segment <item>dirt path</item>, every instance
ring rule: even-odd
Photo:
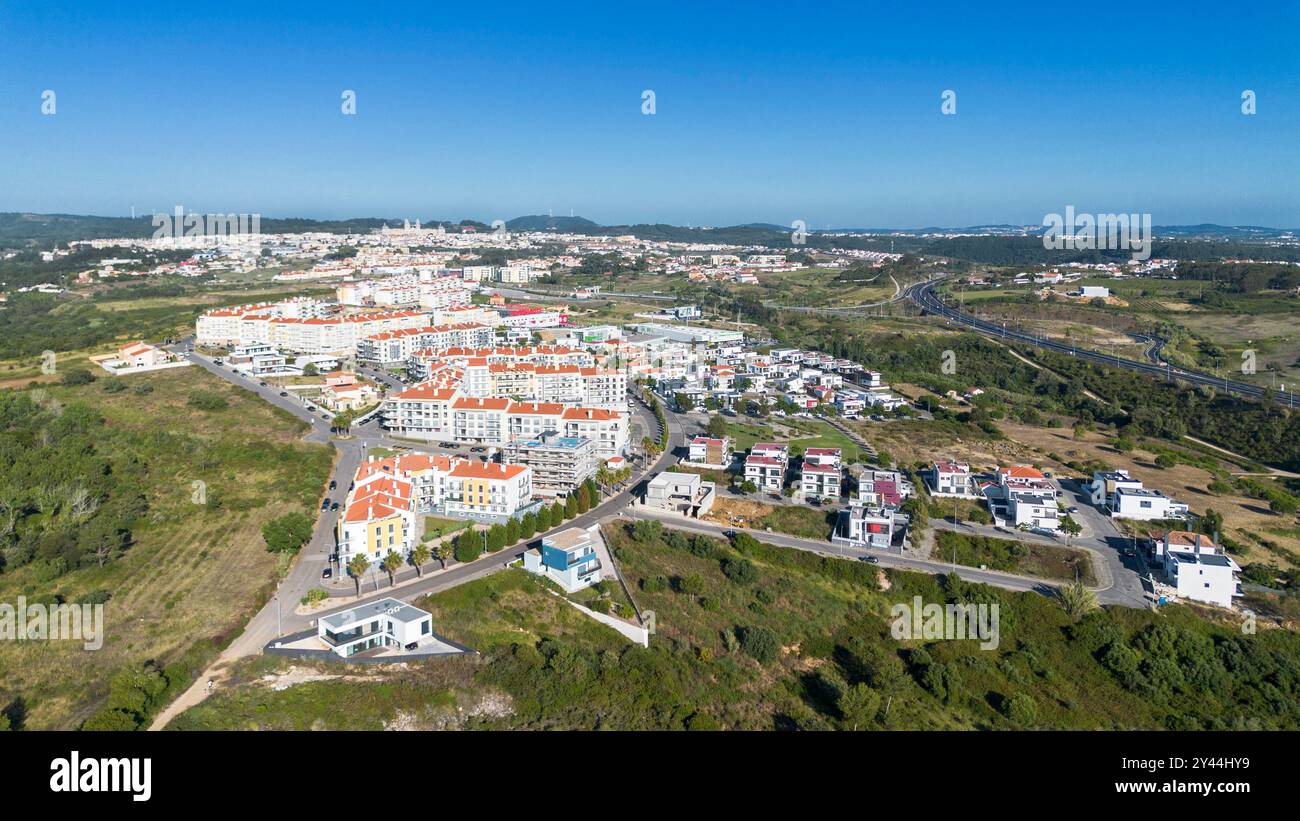
[[[1252,463],[1256,461],[1226,449],[1189,435],[1184,435],[1185,439],[1231,457],[1237,461]],[[1262,473],[1242,471],[1231,473],[1235,476],[1269,476],[1289,478],[1300,478],[1300,474],[1266,466],[1266,471]]]

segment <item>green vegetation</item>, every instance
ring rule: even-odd
[[[440,633],[478,649],[482,660],[443,659],[384,674],[383,682],[323,681],[274,690],[260,680],[276,661],[258,658],[241,672],[243,682],[179,716],[173,726],[186,729],[383,727],[398,721],[417,727],[603,729],[1293,729],[1300,726],[1300,636],[1276,629],[1243,636],[1238,628],[1207,622],[1180,605],[1153,612],[1112,607],[1070,616],[1054,599],[965,583],[958,578],[889,571],[890,590],[878,589],[878,568],[739,539],[733,544],[639,522],[606,528],[607,538],[642,607],[656,611],[658,628],[647,650],[629,643],[551,595],[544,581],[516,569],[498,573],[422,599]],[[891,608],[917,597],[938,604],[997,604],[1001,612],[998,648],[982,651],[976,641],[898,641],[891,636]],[[749,562],[756,577],[742,585],[732,577],[741,561]]]
[[[151,662],[161,671],[182,664],[164,677],[175,683],[196,672],[260,607],[289,556],[265,550],[264,525],[295,515],[309,524],[332,463],[330,448],[302,442],[304,424],[196,367],[122,377],[131,390],[104,391],[107,380],[0,393],[0,600],[13,602],[20,594],[32,603],[106,602],[104,648],[88,654],[75,642],[0,642],[0,704],[20,695],[27,705],[26,727],[73,729],[107,703],[113,677]],[[215,394],[228,409],[212,412],[191,407],[187,397],[197,392]]]
[[[1081,549],[1053,546],[1035,542],[1003,539],[936,529],[935,559],[973,567],[985,566],[991,569],[1051,579],[1072,581],[1077,578],[1086,584],[1092,585],[1096,583],[1089,552]]]

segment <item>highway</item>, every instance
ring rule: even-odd
[[[1162,342],[1148,337],[1154,344],[1146,352],[1147,357],[1158,361],[1144,362],[1111,355],[1088,349],[1078,348],[981,319],[944,303],[933,289],[941,278],[909,286],[903,294],[926,312],[965,326],[989,336],[1004,340],[1015,341],[1078,358],[1095,364],[1121,368],[1169,381],[1177,380],[1195,385],[1201,385],[1253,399],[1261,399],[1267,388],[1197,371],[1177,368],[1158,359]],[[1294,407],[1298,395],[1293,392],[1274,392],[1274,398],[1278,403]]]

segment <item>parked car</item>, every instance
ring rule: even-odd
[[[337,485],[337,481],[335,480],[331,480],[329,484],[329,489],[331,490],[336,489]]]
[[[331,511],[337,511],[339,508],[339,502],[336,501],[331,504]]]
[[[279,396],[283,397],[288,395],[287,391],[280,391]]]
[[[321,509],[322,511],[326,510],[330,507],[331,500],[327,498],[322,502]]]
[[[448,442],[444,441],[439,443],[440,447],[448,449],[453,449],[457,447],[456,443]]]
[[[322,570],[321,579],[326,580],[332,578],[332,568],[327,567]]]
[[[722,534],[728,539],[734,539],[738,533],[735,530],[727,530]]]
[[[878,557],[874,556],[863,556],[858,558],[860,559],[858,560],[874,564],[879,564],[880,561]]]
[[[470,448],[470,451],[474,453],[481,453],[486,451],[486,448],[481,446],[477,446]]]

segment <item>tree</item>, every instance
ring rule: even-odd
[[[482,554],[481,538],[474,531],[467,529],[456,538],[455,555],[457,560],[464,563],[472,562],[478,559]]]
[[[543,505],[537,512],[537,521],[539,531],[545,532],[552,527],[551,516],[551,507]]]
[[[491,526],[488,531],[487,540],[487,550],[490,552],[496,552],[506,547],[507,529],[504,525],[498,523]]]
[[[302,512],[291,512],[265,523],[261,529],[268,551],[279,553],[283,552],[296,553],[311,537],[313,524],[311,518]]]
[[[422,542],[411,551],[410,558],[411,563],[415,568],[418,576],[422,576],[421,567],[430,561],[432,552],[427,543]]]
[[[347,563],[347,569],[349,573],[353,578],[356,586],[356,593],[359,597],[361,579],[370,566],[370,560],[363,554],[357,554]]]
[[[577,497],[572,493],[568,495],[564,504],[565,514],[565,519],[571,519],[579,515]]]
[[[520,521],[512,516],[506,523],[506,545],[512,545],[518,542],[520,538]]]
[[[394,551],[390,550],[381,562],[382,569],[386,571],[390,578],[390,586],[395,585],[395,572],[402,566],[403,562],[401,556]]]
[[[1072,537],[1077,536],[1081,533],[1082,529],[1081,525],[1068,514],[1060,518],[1059,526],[1067,535],[1067,545]]]
[[[584,484],[579,486],[577,493],[577,508],[580,515],[586,513],[592,507],[592,499],[587,485]]]
[[[1297,509],[1297,501],[1294,497],[1287,495],[1275,495],[1270,501],[1270,510],[1275,514],[1285,516],[1296,514]]]
[[[318,369],[315,363],[308,363],[303,369],[303,376],[314,376],[318,374]]]
[[[1057,592],[1057,598],[1063,610],[1076,621],[1099,607],[1095,593],[1082,584],[1081,580],[1076,579],[1073,583],[1065,584],[1060,587]]]
[[[531,512],[524,515],[520,521],[520,538],[524,540],[529,540],[534,536],[537,530],[537,520],[535,515]]]
[[[847,688],[841,693],[837,705],[846,723],[854,730],[869,723],[876,715],[880,705],[881,698],[880,694],[865,684],[858,684]]]
[[[433,550],[434,555],[440,562],[442,569],[446,570],[447,562],[453,555],[453,544],[451,540],[444,539],[437,544]]]
[[[567,512],[564,503],[557,501],[551,506],[552,514],[551,518],[553,526],[557,526],[565,521],[566,518],[572,518],[567,516]]]
[[[729,426],[725,417],[720,415],[714,415],[709,418],[707,427],[707,431],[710,436],[714,438],[722,438],[728,435],[729,431]]]

